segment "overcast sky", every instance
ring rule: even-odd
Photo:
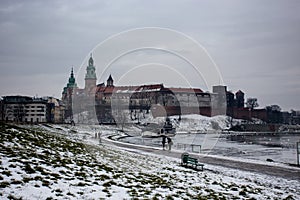
[[[261,108],[272,104],[278,104],[285,110],[295,109],[300,111],[300,1],[294,0],[285,1],[273,0],[265,1],[261,0],[235,1],[226,0],[188,1],[177,0],[163,1],[134,1],[129,0],[115,1],[108,0],[82,1],[23,1],[1,0],[0,8],[0,96],[18,94],[23,95],[54,96],[60,98],[63,87],[66,85],[72,65],[76,74],[79,75],[80,66],[95,46],[109,37],[122,31],[144,27],[160,27],[176,30],[189,36],[201,44],[208,52],[217,65],[222,75],[225,85],[234,92],[240,89],[246,93],[246,97],[256,97]],[[119,78],[117,67],[107,73]],[[83,76],[77,76],[79,86],[83,87]],[[126,61],[135,59],[135,54],[130,54]],[[201,87],[201,83],[197,84],[194,79],[192,86]],[[100,67],[95,59],[97,71],[101,71]],[[150,52],[158,56],[164,55],[156,52]],[[106,80],[98,80],[99,83]]]

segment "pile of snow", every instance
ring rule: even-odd
[[[216,131],[221,130],[228,129],[231,127],[228,116],[219,116],[209,117],[198,115],[186,115],[181,117],[180,125],[179,126],[177,130],[179,131],[198,132],[203,132]]]
[[[224,130],[231,128],[232,125],[237,125],[235,124],[240,123],[241,120],[239,120],[233,119],[227,116],[221,115],[220,116],[208,117],[200,115],[194,114],[190,114],[192,115],[182,115],[180,121],[178,116],[174,116],[170,117],[171,121],[172,121],[173,125],[175,125],[177,133],[183,132],[184,133],[206,133],[219,131]],[[153,118],[149,117],[141,122],[146,123],[153,123],[158,124],[162,126],[165,121],[165,117],[161,117]]]
[[[206,133],[213,132],[230,129],[231,127],[241,123],[243,120],[234,119],[230,117],[222,115],[218,116],[210,117],[194,114],[188,115],[182,115],[180,121],[178,116],[171,116],[172,123],[176,126],[177,132]],[[130,113],[124,112],[122,116],[126,119],[116,119],[117,123],[119,127],[125,127],[129,125],[133,126],[138,123],[143,126],[147,126],[149,124],[156,124],[160,127],[162,127],[165,121],[166,117],[158,117],[154,118],[150,109],[149,113],[143,112],[137,113],[136,116],[139,119],[131,119]],[[92,124],[98,124],[95,121],[96,118],[89,118],[88,112],[83,112],[74,116],[75,123]],[[257,119],[253,119],[255,123],[262,123],[262,121]],[[140,133],[140,126],[135,130]],[[124,123],[127,125],[122,124],[120,123]]]

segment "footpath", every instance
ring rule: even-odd
[[[295,167],[283,166],[279,166],[275,164],[269,163],[264,164],[262,163],[247,162],[242,160],[241,161],[237,160],[216,157],[208,155],[203,155],[196,153],[192,153],[188,153],[193,156],[198,158],[199,162],[204,164],[219,165],[219,166],[231,168],[246,171],[269,175],[283,178],[291,180],[295,180],[300,181],[300,168]],[[133,149],[154,154],[167,156],[175,158],[181,159],[182,152],[176,151],[170,151],[164,150],[154,147],[137,145],[128,143],[121,142],[113,140],[106,138],[102,138],[102,142],[105,144],[111,144],[120,147],[128,149]],[[205,165],[204,168],[205,170]]]

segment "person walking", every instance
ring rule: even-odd
[[[172,148],[173,143],[170,137],[167,138],[168,144],[168,150],[171,151],[171,146]]]
[[[166,138],[166,136],[164,134],[162,137],[162,142],[163,150],[165,150]]]

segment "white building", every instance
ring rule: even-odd
[[[4,97],[3,98],[3,120],[9,121],[20,122],[29,122],[34,123],[47,122],[48,117],[47,100],[40,98],[34,98],[26,96],[6,96]]]

